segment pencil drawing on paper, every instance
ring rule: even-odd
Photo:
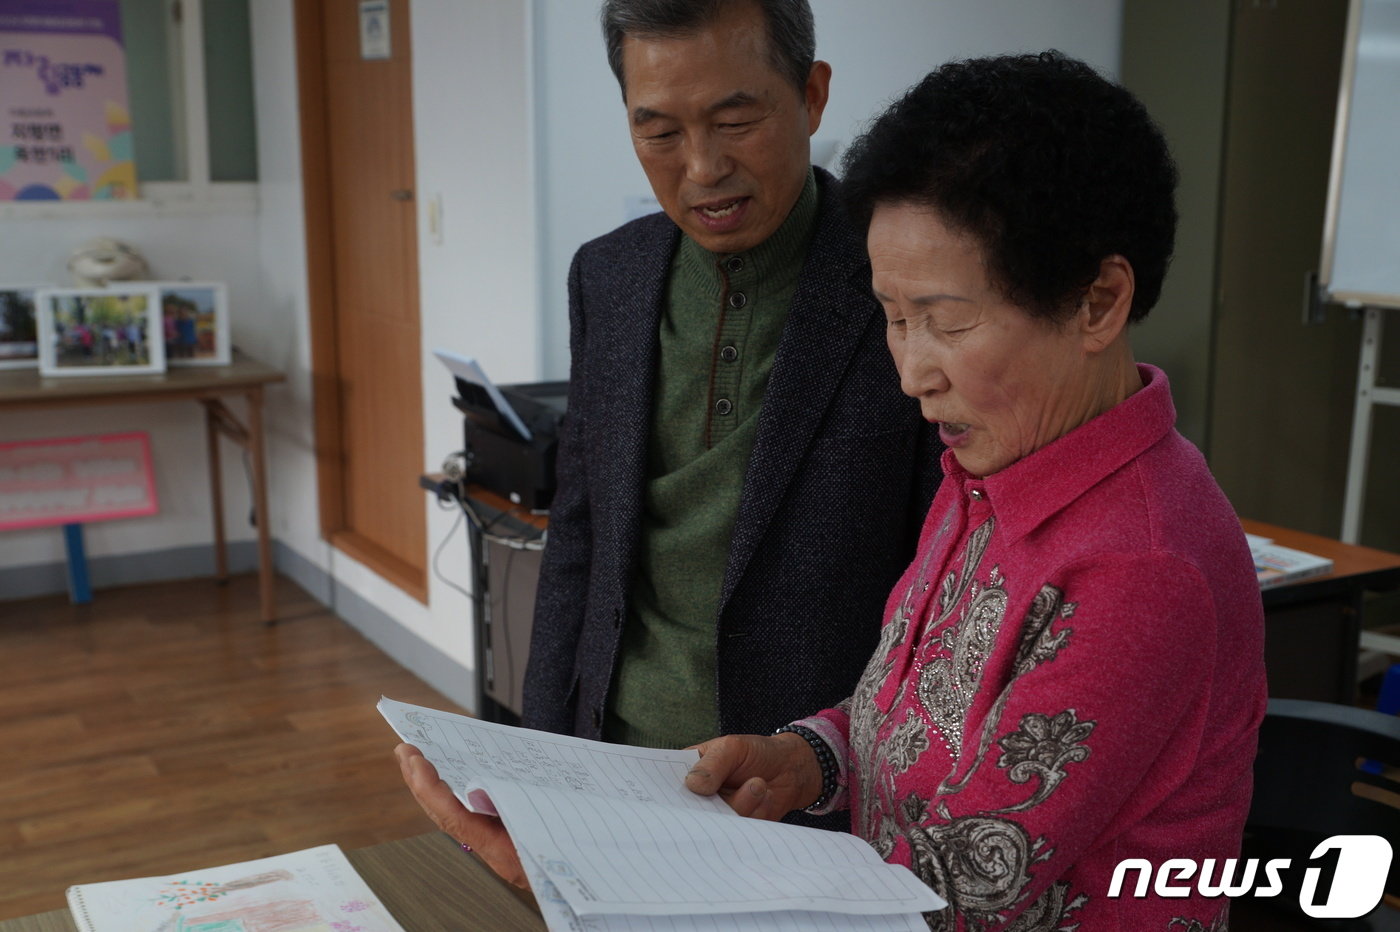
[[[154,896],[154,905],[172,908],[179,910],[196,904],[215,901],[235,891],[249,889],[278,881],[294,879],[288,870],[272,870],[225,882],[194,881],[182,879],[171,881]]]
[[[322,916],[313,902],[304,900],[284,900],[260,904],[253,904],[198,916],[191,915],[181,925],[178,932],[330,932],[334,927]]]

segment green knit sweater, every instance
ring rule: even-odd
[[[816,179],[810,174],[788,218],[770,238],[749,252],[716,255],[684,236],[671,266],[665,307],[662,312],[637,575],[633,581],[616,680],[609,701],[603,736],[609,741],[655,747],[683,747],[717,735],[716,632],[718,602],[746,468],[753,445],[761,402],[817,214]]]

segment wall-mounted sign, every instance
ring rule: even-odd
[[[390,10],[388,0],[362,0],[359,5],[362,60],[386,60],[391,58]]]
[[[0,200],[104,200],[136,198],[136,183],[119,0],[0,0]]]
[[[82,523],[155,514],[158,510],[148,434],[141,432],[132,433],[0,443],[0,530]]]

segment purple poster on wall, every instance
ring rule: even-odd
[[[103,200],[135,198],[136,183],[119,0],[0,0],[0,200]]]

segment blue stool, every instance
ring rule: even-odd
[[[1390,666],[1384,676],[1377,704],[1377,710],[1386,714],[1400,714],[1400,663],[1395,663]]]
[[[1385,674],[1377,702],[1377,711],[1389,715],[1400,714],[1400,663],[1390,665]],[[1359,769],[1367,773],[1379,775],[1385,771],[1381,761],[1370,759],[1362,759],[1358,765]]]

